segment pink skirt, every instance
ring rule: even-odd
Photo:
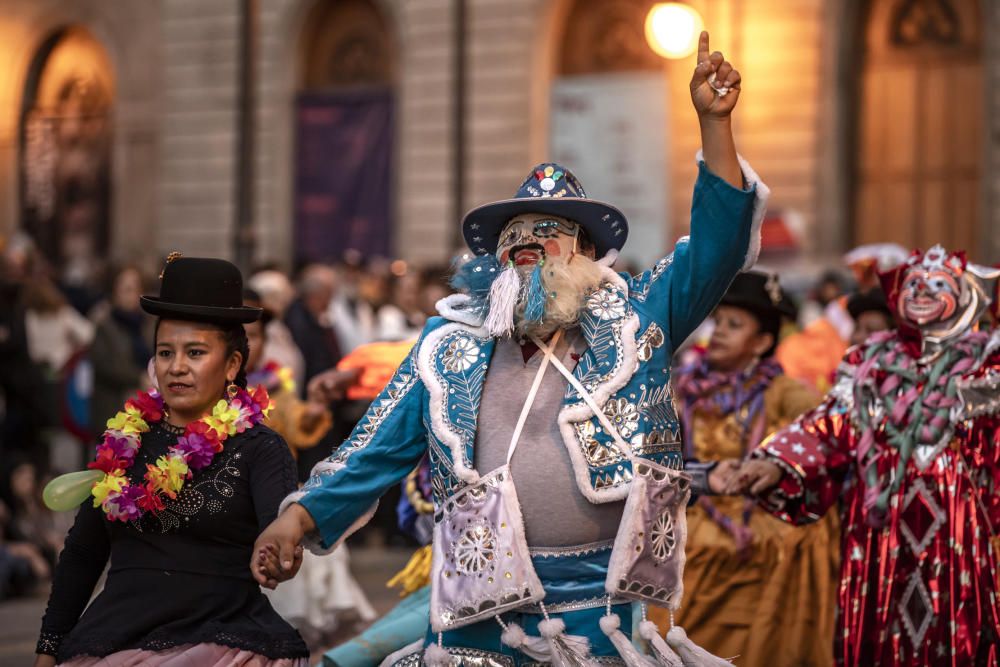
[[[304,667],[308,667],[309,662],[307,658],[288,658],[272,659],[246,650],[209,643],[201,643],[192,645],[183,645],[168,650],[156,651],[133,649],[120,651],[104,657],[79,656],[60,664],[56,667]]]

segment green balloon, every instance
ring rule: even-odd
[[[90,497],[93,485],[103,477],[104,473],[99,470],[85,470],[62,475],[49,482],[43,490],[43,499],[46,506],[53,511],[67,511],[75,509],[82,503]]]

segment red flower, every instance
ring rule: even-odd
[[[259,385],[251,391],[251,397],[260,412],[270,409],[272,406],[272,402],[266,389],[263,385]]]
[[[159,394],[152,392],[137,392],[136,397],[128,400],[125,407],[132,407],[138,410],[145,421],[150,422],[159,422],[163,417],[163,401]]]
[[[165,504],[151,484],[147,484],[144,488],[143,495],[138,498],[136,502],[137,506],[145,512],[158,512],[164,509]]]
[[[109,474],[116,470],[123,470],[128,468],[132,462],[116,457],[113,449],[108,447],[100,447],[95,460],[87,465],[88,469],[97,469]]]
[[[197,434],[202,436],[211,443],[213,451],[216,453],[221,452],[223,448],[223,444],[217,431],[202,420],[198,420],[189,423],[186,429],[186,433]]]

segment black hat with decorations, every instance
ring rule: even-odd
[[[616,207],[601,201],[589,198],[578,179],[567,168],[555,163],[543,163],[536,166],[521,185],[513,197],[480,206],[468,212],[462,222],[463,235],[468,246],[476,255],[495,254],[501,232],[508,222],[516,216],[529,213],[553,215],[565,218],[580,225],[594,244],[597,256],[601,257],[611,250],[620,250],[625,244],[628,234],[628,223],[623,213]]]

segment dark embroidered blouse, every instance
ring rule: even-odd
[[[295,463],[282,437],[260,424],[242,434],[231,437],[210,466],[195,473],[174,500],[168,500],[164,510],[127,524],[108,521],[101,510],[88,501],[81,506],[59,560],[36,652],[56,656],[60,663],[79,655],[103,656],[126,649],[160,650],[184,644],[207,642],[244,649],[272,658],[308,657],[308,650],[296,631],[279,617],[262,594],[249,569],[253,543],[260,531],[275,518],[280,500],[297,487]],[[176,442],[178,435],[159,424],[144,435],[142,446],[128,475],[139,482],[147,466]],[[104,591],[84,610],[110,556],[110,565]]]

